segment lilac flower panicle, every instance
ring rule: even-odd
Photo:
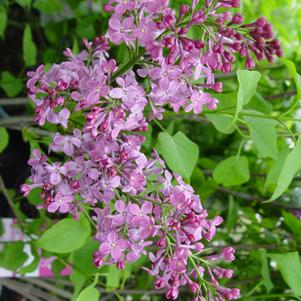
[[[38,150],[34,150],[29,162],[32,172],[28,183],[23,185],[21,189],[25,196],[33,189],[40,188],[44,207],[48,212],[77,215],[86,204],[93,208],[93,219],[96,225],[95,240],[99,241],[99,249],[94,255],[94,262],[97,267],[115,264],[118,269],[123,269],[126,263],[135,261],[145,254],[151,263],[144,269],[153,275],[155,289],[167,289],[166,298],[174,300],[178,298],[181,288],[185,286],[191,291],[193,301],[214,300],[230,300],[239,298],[239,290],[222,287],[220,280],[224,278],[228,279],[233,276],[233,271],[222,266],[224,262],[232,262],[235,258],[233,247],[226,247],[216,254],[211,254],[205,245],[212,241],[222,220],[221,216],[210,219],[199,198],[194,191],[179,175],[170,173],[162,160],[155,151],[149,158],[142,151],[142,145],[145,139],[141,134],[147,130],[149,121],[162,118],[167,107],[177,112],[181,110],[199,115],[204,109],[215,110],[219,101],[211,95],[209,91],[222,92],[222,83],[215,81],[215,72],[230,72],[237,56],[245,57],[246,68],[255,68],[254,59],[273,61],[275,56],[282,56],[280,44],[273,36],[271,26],[264,17],[250,24],[243,24],[244,19],[241,14],[233,14],[228,9],[239,7],[240,0],[206,1],[201,9],[198,1],[192,1],[192,6],[182,5],[178,13],[169,7],[169,0],[109,0],[104,7],[105,11],[112,14],[109,21],[107,34],[102,37],[97,37],[91,42],[84,40],[85,49],[76,56],[69,48],[64,53],[68,59],[60,64],[54,64],[47,73],[42,65],[35,71],[28,72],[28,93],[35,105],[35,121],[42,126],[47,122],[57,125],[57,132],[53,135],[49,150],[64,156],[61,161],[53,162]],[[133,59],[128,63],[119,66],[109,54],[110,43],[117,45],[124,43],[132,53]],[[188,30],[198,26],[204,33],[200,40],[188,38]],[[84,120],[76,119],[80,113]],[[146,110],[147,106],[151,109],[150,113]]]

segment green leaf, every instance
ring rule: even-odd
[[[29,142],[39,140],[39,135],[30,129],[26,127],[25,126],[22,130],[22,137],[24,141],[25,142]]]
[[[197,145],[186,137],[182,132],[177,132],[177,135],[172,136],[165,132],[161,132],[158,136],[158,143],[157,147],[158,151],[163,157],[169,167],[172,171],[177,173],[189,180],[197,162],[199,154],[199,150]]]
[[[81,292],[76,300],[77,301],[99,301],[100,293],[94,286],[95,285],[90,285]]]
[[[239,84],[238,99],[238,103],[245,105],[249,103],[249,102],[255,94],[256,92],[258,83],[261,78],[261,74],[257,71],[241,70],[240,68],[237,72],[237,76]]]
[[[167,133],[170,133],[168,134],[173,135],[175,126],[175,122],[173,121],[171,121],[168,125],[168,127],[166,129]]]
[[[10,73],[6,71],[3,71],[1,77],[0,85],[1,87],[9,97],[13,97],[17,95],[22,91],[23,87],[23,85],[20,79],[16,78]]]
[[[212,170],[216,167],[217,163],[213,160],[208,158],[209,157],[200,157],[198,161],[199,166],[205,169]]]
[[[270,275],[268,263],[267,256],[267,251],[264,249],[260,249],[260,254],[262,266],[261,267],[261,274],[263,278],[263,284],[268,292],[270,292],[273,288],[274,286],[271,280]]]
[[[245,107],[247,109],[249,109],[259,111],[265,114],[270,114],[273,110],[273,105],[265,100],[257,91],[250,101]]]
[[[7,13],[5,8],[3,7],[5,6],[0,6],[0,37],[2,38],[4,37],[5,31],[7,24]]]
[[[106,287],[110,289],[113,289],[119,287],[120,279],[121,275],[121,271],[114,265],[110,265],[107,276],[106,277]]]
[[[22,242],[12,242],[14,243],[6,244],[3,251],[1,252],[0,257],[0,266],[8,270],[15,271],[16,271],[25,263],[28,258],[28,255],[23,251],[24,247],[24,243]]]
[[[74,289],[72,299],[72,301],[76,300],[79,294],[82,289],[83,286],[86,281],[86,276],[76,270],[73,270],[71,275],[70,276],[70,281],[72,282]]]
[[[291,61],[286,58],[282,58],[281,61],[285,64],[288,69],[291,76],[292,76],[296,86],[297,91],[297,95],[298,101],[301,97],[301,76],[297,73],[297,69],[295,63]],[[295,105],[294,103],[293,108]]]
[[[61,258],[56,258],[52,261],[51,265],[51,269],[53,273],[55,278],[60,277],[62,270],[67,266],[59,259]]]
[[[121,282],[120,287],[123,288],[124,288],[124,286],[127,280],[131,277],[132,273],[132,264],[126,264],[124,269],[122,270],[121,271]]]
[[[282,149],[277,158],[277,160],[275,160],[270,169],[268,172],[264,187],[265,190],[274,191],[276,188],[278,179],[282,169],[287,156],[289,152],[289,150],[286,146],[284,149]]]
[[[42,203],[42,201],[40,195],[42,191],[41,188],[35,188],[33,189],[32,189],[27,197],[27,198],[32,205],[38,205]]]
[[[206,179],[201,169],[197,167],[196,167],[193,172],[190,181],[190,183],[196,192],[197,194],[201,194],[201,187],[204,182],[206,182]]]
[[[37,9],[41,12],[45,14],[50,14],[59,13],[63,8],[62,2],[59,0],[37,0],[33,5],[33,7]]]
[[[243,108],[243,106],[247,104],[252,98],[256,92],[258,83],[262,75],[258,72],[256,71],[240,70],[240,68],[237,72],[237,76],[239,84],[239,88],[237,98],[237,102],[235,115],[233,120],[233,124],[237,119],[239,114]]]
[[[223,184],[225,187],[239,185],[249,181],[250,177],[249,167],[249,163],[247,157],[242,156],[242,157],[233,156],[224,160],[218,164],[214,170],[213,175],[214,180],[219,184]]]
[[[91,238],[81,247],[81,248],[73,252],[71,262],[72,260],[73,265],[81,271],[90,274],[96,273],[99,269],[97,269],[93,263],[93,253],[98,249],[99,245],[99,243]]]
[[[31,244],[31,254],[32,254],[34,258],[33,259],[30,263],[23,267],[17,272],[20,274],[26,274],[31,273],[37,270],[40,260],[39,255],[37,250],[33,244]]]
[[[75,54],[78,54],[80,51],[78,40],[74,35],[73,40],[72,52]]]
[[[3,235],[4,231],[3,219],[1,217],[0,219],[0,237]]]
[[[232,109],[236,108],[237,104],[237,97],[238,93],[235,91],[236,92],[224,93],[213,93],[212,95],[213,97],[218,99],[219,101],[219,103],[218,108],[221,110]],[[233,87],[233,89],[236,89],[236,87]]]
[[[280,175],[278,179],[276,189],[273,194],[269,201],[272,201],[276,199],[282,195],[289,186],[297,172],[301,169],[301,159],[300,161],[301,153],[301,137],[300,137],[295,147],[287,156],[284,163],[280,173]]]
[[[301,265],[299,256],[298,252],[289,252],[291,253],[277,254],[269,254],[269,257],[276,262],[279,269],[281,273],[283,278],[288,285],[293,291],[296,296],[301,296]]]
[[[300,220],[294,215],[288,212],[283,211],[282,214],[283,215],[285,224],[286,224],[292,233],[296,240],[301,241],[301,220]]]
[[[218,184],[212,179],[211,179],[202,184],[198,191],[201,197],[201,199],[205,199],[204,200],[208,199],[210,195],[211,195],[217,190],[218,186]]]
[[[0,127],[0,153],[1,153],[5,150],[8,145],[9,141],[9,135],[7,131],[4,127]]]
[[[92,39],[96,35],[95,31],[95,27],[93,23],[95,19],[90,16],[89,16],[82,19],[77,22],[76,32],[79,38],[83,38]]]
[[[19,270],[18,273],[23,275],[27,274],[32,273],[37,270],[38,266],[39,266],[40,258],[37,256],[35,256],[32,262]]]
[[[245,116],[244,118],[250,130],[251,137],[253,141],[254,145],[257,150],[259,157],[264,158],[269,157],[275,160],[278,156],[277,139],[276,125],[276,121],[273,120],[250,116]],[[259,115],[262,114],[259,112],[251,111]]]
[[[37,50],[35,45],[32,39],[32,35],[31,28],[28,24],[25,27],[25,28],[23,36],[23,58],[26,66],[31,66],[36,64],[36,60]]]
[[[297,97],[296,97],[294,102],[287,112],[284,114],[288,114],[288,113],[293,111],[299,104],[301,96],[301,75],[297,73],[297,69],[295,63],[285,58],[281,58],[282,62],[285,64],[288,69],[291,76],[292,76],[295,83],[296,88],[297,92]]]
[[[146,255],[141,255],[141,257],[136,261],[132,263],[131,262],[131,266],[132,272],[136,273],[140,271],[141,271],[141,267],[146,265],[149,259],[148,258]]]
[[[32,0],[16,0],[16,1],[20,6],[29,8],[31,4]]]
[[[205,114],[205,115],[213,124],[216,129],[220,132],[226,134],[230,134],[234,132],[235,130],[235,128],[232,123],[232,119],[230,116],[219,114]]]
[[[237,222],[238,216],[238,207],[232,195],[231,197],[230,195],[229,199],[228,212],[227,217],[227,221],[226,225],[227,229],[229,232],[233,229]]]
[[[37,246],[38,246],[47,251],[57,253],[69,253],[74,251],[82,247],[85,243],[90,235],[91,230],[89,221],[82,215],[79,220],[75,220],[72,218],[66,218],[60,221],[47,230],[37,242]]]

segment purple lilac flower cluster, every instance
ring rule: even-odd
[[[218,92],[222,92],[222,83],[215,81],[214,72],[218,71],[229,73],[232,69],[236,54],[246,58],[245,63],[246,68],[251,69],[256,66],[251,54],[259,60],[267,59],[272,63],[275,56],[283,56],[279,41],[273,38],[272,26],[262,17],[250,24],[243,24],[244,19],[242,15],[238,13],[234,14],[224,9],[240,7],[240,0],[226,0],[222,1],[212,0],[203,1],[193,0],[192,6],[182,5],[178,14],[169,7],[169,1],[163,0],[144,0],[136,1],[132,0],[120,1],[111,0],[105,6],[105,10],[113,13],[109,21],[109,30],[107,35],[114,44],[126,43],[129,47],[134,49],[137,42],[144,50],[152,60],[153,65],[158,65],[150,69],[148,65],[138,73],[143,77],[148,76],[151,85],[150,98],[150,104],[153,110],[153,118],[162,119],[163,106],[170,104],[176,113],[180,108],[184,108],[186,112],[192,111],[196,114],[200,114],[204,105],[211,109],[215,109],[218,101],[203,90],[210,89]],[[201,39],[190,38],[190,31],[199,32]]]
[[[33,150],[33,156],[29,161],[32,171],[29,183],[22,185],[22,191],[26,195],[34,188],[42,189],[43,206],[48,212],[71,213],[75,217],[87,206],[93,210],[93,217],[96,228],[95,238],[101,244],[94,256],[95,266],[116,264],[119,269],[123,269],[126,263],[136,261],[143,255],[148,256],[152,266],[145,269],[155,277],[155,289],[167,289],[166,298],[176,300],[181,287],[188,286],[193,295],[192,301],[215,300],[231,300],[239,297],[239,290],[226,288],[219,284],[219,279],[232,277],[232,270],[219,267],[220,262],[234,261],[234,248],[228,247],[213,255],[206,249],[204,244],[211,241],[222,221],[221,217],[209,218],[193,188],[178,175],[170,173],[156,152],[149,158],[141,151],[144,138],[141,134],[147,130],[149,120],[163,118],[164,110],[168,104],[175,112],[181,109],[199,114],[204,106],[214,110],[219,102],[204,90],[211,89],[221,93],[222,85],[214,80],[214,71],[230,72],[236,52],[245,58],[248,69],[254,67],[251,52],[259,59],[267,58],[271,62],[274,55],[281,55],[280,45],[273,37],[270,24],[262,18],[252,24],[242,25],[243,17],[238,14],[233,15],[224,9],[240,6],[238,0],[208,1],[200,9],[198,1],[193,1],[192,6],[182,5],[178,14],[168,6],[168,0],[119,0],[106,3],[105,10],[113,13],[109,21],[109,30],[105,37],[96,37],[93,42],[84,41],[85,49],[76,56],[69,48],[64,53],[68,60],[58,65],[54,64],[48,72],[42,65],[35,71],[28,73],[29,79],[27,84],[29,95],[37,107],[35,120],[42,126],[47,122],[57,125],[58,132],[53,135],[49,151],[55,152],[60,160],[54,162],[39,150]],[[125,43],[132,55],[132,60],[119,66],[109,54],[109,42],[116,44]],[[195,26],[203,33],[200,40],[189,39],[189,30]],[[152,108],[147,116],[146,107]]]

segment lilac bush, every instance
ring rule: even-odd
[[[36,107],[36,122],[42,126],[47,122],[57,125],[57,133],[53,136],[49,150],[57,160],[35,149],[29,162],[32,172],[28,183],[21,186],[25,196],[33,189],[38,187],[42,189],[43,208],[49,212],[70,213],[75,219],[88,207],[95,230],[94,240],[99,241],[99,249],[94,254],[94,264],[99,268],[105,265],[116,265],[118,269],[123,269],[127,263],[135,262],[145,254],[151,263],[144,268],[154,277],[154,288],[166,290],[166,299],[178,299],[180,288],[186,286],[193,294],[192,300],[231,300],[239,297],[239,289],[227,288],[220,284],[220,279],[232,277],[233,271],[223,267],[223,263],[234,261],[234,248],[228,247],[215,254],[206,249],[214,237],[217,228],[224,220],[218,216],[209,219],[207,210],[203,208],[200,198],[181,176],[170,171],[154,149],[150,158],[141,151],[145,138],[142,134],[147,131],[149,122],[163,120],[165,110],[192,112],[199,115],[203,109],[216,110],[219,101],[211,95],[209,91],[222,92],[222,84],[215,80],[215,72],[230,73],[237,56],[245,58],[245,67],[250,69],[255,67],[254,59],[273,61],[275,56],[282,56],[280,44],[273,36],[271,26],[263,17],[250,24],[243,24],[244,18],[240,13],[232,14],[230,9],[240,6],[239,0],[207,1],[203,4],[194,0],[191,6],[183,4],[178,12],[170,8],[168,1],[162,0],[119,0],[106,3],[103,10],[111,14],[108,31],[105,36],[97,37],[91,42],[84,40],[85,49],[76,55],[68,48],[64,53],[67,60],[59,64],[54,64],[47,72],[42,65],[35,71],[28,73],[29,79],[27,84],[29,95]],[[125,44],[131,53],[131,59],[118,65],[115,59],[109,56],[111,44]],[[189,37],[191,28],[200,30],[200,38],[196,40]]]

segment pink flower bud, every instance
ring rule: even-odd
[[[236,13],[233,17],[231,23],[236,24],[240,24],[244,21],[244,17],[239,13]]]
[[[226,261],[231,262],[235,259],[235,249],[231,247],[227,247],[222,250],[221,254]]]
[[[196,282],[190,282],[189,285],[189,287],[192,292],[192,293],[196,294],[198,291],[200,287],[199,286]]]
[[[125,263],[122,261],[118,261],[116,264],[117,269],[122,270],[125,268]]]

